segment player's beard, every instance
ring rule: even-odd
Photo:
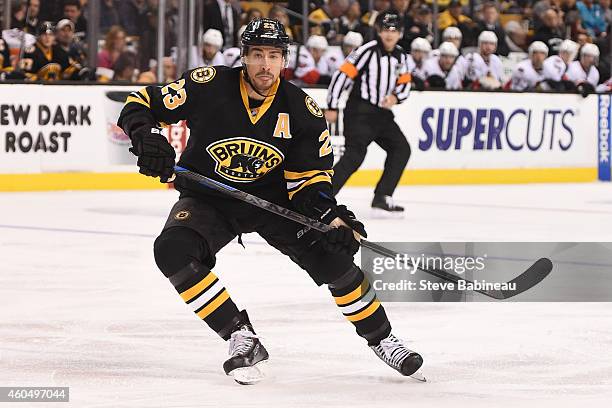
[[[251,84],[257,93],[264,95],[268,94],[273,85],[276,80],[275,76],[271,73],[259,73],[251,80]]]

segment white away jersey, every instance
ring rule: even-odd
[[[472,81],[478,81],[485,77],[490,76],[501,82],[503,81],[503,65],[500,59],[497,55],[493,54],[489,56],[489,61],[487,64],[479,53],[474,52],[467,55],[466,60],[466,78]]]
[[[439,65],[439,57],[440,56],[426,59],[423,65],[423,73],[426,79],[432,76],[439,76],[445,79],[447,90],[453,90],[462,89],[462,80],[464,76],[464,60],[461,56],[457,57],[455,63],[451,68],[449,72],[444,72]]]
[[[589,73],[585,72],[580,62],[581,61],[574,61],[570,63],[566,73],[567,79],[577,84],[584,82],[589,82],[593,87],[597,87],[599,80],[599,74],[598,70],[595,66],[591,66],[588,72]]]
[[[543,69],[536,71],[530,59],[525,59],[516,65],[513,71],[510,84],[510,89],[520,91],[534,90],[538,84],[544,80]]]
[[[421,61],[421,65],[417,67],[417,65],[412,56],[412,55],[408,54],[407,57],[407,62],[408,72],[410,72],[413,77],[417,77],[425,81],[426,77],[424,70],[424,66],[426,59],[423,61]]]
[[[557,55],[553,55],[545,59],[543,65],[543,76],[545,80],[549,80],[557,82],[563,80],[567,69],[566,65],[562,58]]]
[[[223,53],[223,56],[225,60],[224,66],[225,65],[231,68],[238,67],[242,65],[241,60],[241,52],[240,48],[236,47],[231,47],[226,49]]]

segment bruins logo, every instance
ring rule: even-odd
[[[203,68],[198,68],[191,72],[191,78],[194,82],[199,83],[206,83],[211,81],[215,77],[216,73],[216,69],[213,67],[207,67]]]
[[[305,101],[306,106],[308,109],[314,116],[319,117],[323,117],[324,115],[322,111],[315,101],[314,101],[312,97],[308,96],[306,96]]]
[[[237,182],[252,182],[262,177],[280,164],[284,159],[283,153],[275,147],[264,142],[248,138],[239,137],[219,141],[209,145],[206,149],[210,156],[215,160],[216,164],[215,172],[226,179]]]
[[[191,216],[190,212],[185,210],[181,210],[183,211],[180,211],[174,215],[174,219],[180,221],[185,220]]]

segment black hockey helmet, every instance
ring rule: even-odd
[[[284,25],[277,20],[265,18],[261,18],[250,21],[244,31],[241,38],[242,55],[246,55],[249,46],[254,46],[258,45],[263,46],[271,46],[281,48],[286,56],[290,42],[291,42],[289,37],[286,33]]]
[[[391,30],[402,31],[402,24],[400,16],[396,13],[392,11],[381,12],[376,18],[375,23],[376,27],[381,30]]]
[[[41,22],[37,28],[37,35],[48,34],[54,34],[56,28],[53,22],[47,21],[43,21],[45,22]]]

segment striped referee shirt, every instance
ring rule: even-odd
[[[327,105],[329,109],[337,109],[339,99],[343,91],[353,85],[353,89],[350,98],[358,97],[371,104],[380,107],[385,96],[394,94],[400,103],[407,99],[410,90],[411,76],[408,69],[406,55],[401,47],[396,45],[395,49],[391,52],[386,52],[380,40],[373,40],[354,50],[346,59],[338,71],[334,72],[328,91]]]

